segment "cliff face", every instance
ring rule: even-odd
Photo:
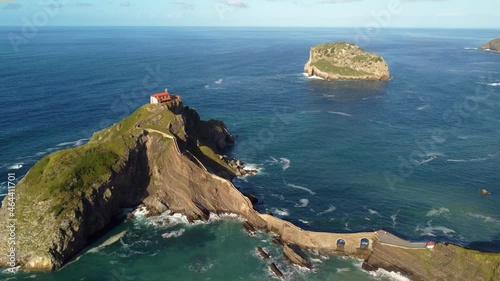
[[[16,187],[16,263],[29,270],[53,270],[60,267],[106,229],[123,208],[132,208],[144,202],[151,207],[163,212],[166,207],[185,214],[194,219],[204,219],[209,212],[234,212],[244,215],[252,206],[224,179],[216,178],[202,168],[196,157],[186,149],[181,153],[169,130],[176,121],[178,126],[176,131],[179,135],[179,143],[193,143],[207,153],[204,162],[213,161],[226,171],[225,176],[232,177],[239,172],[219,158],[214,157],[217,153],[210,148],[222,149],[230,145],[233,140],[222,122],[202,122],[194,110],[184,107],[178,101],[169,104],[143,106],[129,117],[114,125],[95,134],[89,143],[81,147],[57,152],[47,156],[34,166]],[[0,252],[7,253],[9,230],[2,226],[0,230]],[[0,223],[7,225],[9,212],[5,200],[0,211]],[[186,133],[201,126],[205,128],[190,136]],[[7,265],[7,255],[0,255],[0,264]],[[263,222],[256,218],[253,223],[261,227]]]
[[[498,38],[493,40],[492,40],[487,43],[481,47],[480,48],[480,49],[485,50],[500,51],[500,38]]]
[[[304,72],[311,76],[317,76],[327,80],[386,80],[390,79],[390,74],[387,63],[381,56],[371,53],[365,51],[359,47],[353,44],[344,42],[339,42],[335,43],[326,43],[312,47],[310,51],[310,57],[304,68]]]
[[[145,105],[130,116],[116,124],[95,134],[90,142],[84,146],[58,152],[47,156],[34,166],[16,187],[17,196],[16,215],[16,263],[26,270],[53,270],[59,268],[105,230],[122,209],[144,204],[153,215],[168,210],[184,214],[191,220],[206,220],[210,213],[233,213],[241,216],[253,227],[270,231],[280,235],[283,243],[327,253],[337,253],[365,259],[365,268],[370,270],[381,268],[400,272],[418,280],[445,280],[444,276],[455,276],[454,280],[495,280],[499,278],[500,254],[484,254],[454,246],[439,245],[432,251],[425,249],[404,249],[380,244],[376,232],[354,233],[332,233],[305,231],[286,221],[255,211],[249,199],[241,194],[226,177],[238,174],[238,169],[219,156],[220,150],[232,144],[233,138],[220,121],[201,121],[197,113],[177,102],[167,104]],[[7,253],[9,230],[3,226],[0,230],[0,252]],[[284,246],[284,253],[294,262],[310,265],[306,259],[291,252],[291,246]],[[5,200],[0,211],[0,223],[6,225],[9,218]],[[0,255],[0,265],[6,266],[8,261],[6,255]],[[369,240],[369,246],[360,248],[360,241],[365,238]],[[341,248],[337,246],[338,238],[346,242]],[[212,173],[218,170],[221,176]],[[470,279],[459,279],[463,275]]]

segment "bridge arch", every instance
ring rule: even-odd
[[[343,252],[346,242],[344,239],[340,238],[338,240],[337,238],[336,245],[337,250],[342,250]]]
[[[370,243],[369,239],[365,238],[362,238],[360,241],[360,248],[368,248]]]

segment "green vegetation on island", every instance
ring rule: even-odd
[[[387,64],[383,58],[379,55],[367,52],[361,48],[351,43],[345,42],[337,42],[335,43],[325,43],[312,47],[310,51],[310,58],[304,68],[304,72],[311,76],[317,76],[327,80],[338,80],[342,79],[357,80],[386,80],[390,79],[390,75]]]
[[[53,153],[40,160],[16,186],[16,264],[24,270],[56,270],[76,256],[96,238],[105,233],[125,208],[135,208],[142,204],[152,216],[167,211],[184,214],[189,221],[208,220],[210,213],[234,213],[245,219],[245,227],[252,232],[261,229],[275,233],[288,260],[301,266],[311,267],[310,261],[301,249],[310,249],[326,254],[338,254],[364,259],[363,267],[367,270],[385,269],[398,272],[414,280],[486,280],[500,280],[500,253],[483,253],[456,246],[439,243],[431,250],[424,247],[408,248],[383,241],[377,232],[342,233],[316,232],[301,229],[291,223],[268,214],[261,214],[254,209],[250,199],[239,192],[232,183],[220,176],[232,177],[243,174],[240,165],[219,154],[235,140],[222,121],[213,120],[203,121],[195,110],[183,105],[180,100],[165,103],[144,105],[128,117],[113,125],[94,134],[90,142],[82,146]],[[8,252],[8,228],[0,228],[0,252]],[[0,223],[7,225],[9,211],[4,201],[0,213]],[[1,255],[0,265],[8,265],[7,255]],[[344,239],[344,243],[339,249],[338,238]],[[367,241],[368,245],[360,247],[361,240]]]
[[[499,38],[492,40],[487,43],[481,47],[479,48],[483,50],[500,51],[500,38]]]

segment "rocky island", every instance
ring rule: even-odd
[[[276,233],[274,241],[283,248],[283,253],[287,260],[305,267],[313,266],[302,249],[314,250],[321,253],[345,255],[363,259],[365,270],[385,269],[399,272],[414,280],[445,280],[453,276],[452,280],[498,280],[500,276],[500,255],[469,250],[457,246],[438,243],[432,250],[421,244],[405,241],[383,231],[355,233],[334,233],[306,231],[288,222],[268,214],[261,214],[254,209],[250,199],[243,194],[228,180],[241,174],[243,167],[219,154],[234,141],[223,122],[214,120],[202,121],[196,111],[184,105],[180,99],[163,103],[144,105],[127,118],[93,135],[89,143],[79,147],[56,152],[41,159],[16,186],[16,243],[13,257],[4,254],[0,255],[0,266],[12,266],[12,261],[23,270],[56,270],[76,256],[90,243],[107,231],[122,213],[123,208],[134,208],[140,205],[145,206],[153,216],[168,211],[186,215],[190,221],[207,220],[211,213],[234,213],[245,220],[244,226],[250,233],[259,229]],[[9,228],[3,226],[0,230],[0,252],[10,253]],[[0,210],[0,223],[7,226],[10,218],[7,196]],[[274,261],[270,259],[269,268],[279,277],[280,272]],[[260,254],[265,260],[270,257],[261,249]]]
[[[326,43],[314,46],[310,50],[310,57],[304,68],[304,72],[309,76],[316,76],[328,80],[389,80],[391,76],[387,64],[383,58],[379,55],[367,52],[358,46],[354,44],[346,42],[337,42],[335,43]]]
[[[482,50],[486,50],[495,51],[499,52],[500,50],[500,38],[498,38],[493,40],[492,40],[487,43],[479,48]]]

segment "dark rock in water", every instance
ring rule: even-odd
[[[127,222],[128,221],[134,218],[135,214],[134,216],[134,213],[128,213],[126,217]]]
[[[490,192],[487,190],[485,189],[483,189],[480,191],[481,195],[486,196],[490,195]]]
[[[292,244],[285,244],[284,247],[284,257],[292,263],[300,266],[305,267],[310,269],[312,267],[312,263],[311,262],[305,253],[301,250],[299,246]]]
[[[272,244],[273,243],[278,246],[283,247],[285,244],[281,237],[279,236],[273,236],[272,240]]]
[[[270,268],[272,272],[274,272],[276,276],[280,278],[284,278],[284,277],[283,273],[279,270],[275,263],[271,263],[269,266],[269,268]]]
[[[270,259],[269,253],[268,255],[261,247],[257,247],[257,250],[262,258],[266,260]]]
[[[250,193],[242,192],[242,194],[250,200],[253,205],[257,204],[259,200],[258,199],[256,196]]]
[[[367,271],[375,271],[379,269],[379,268],[376,267],[365,262],[363,262],[362,266],[362,270],[363,269]]]
[[[254,234],[255,236],[256,231],[255,227],[251,225],[247,220],[243,225],[243,229],[248,233],[253,236]]]

